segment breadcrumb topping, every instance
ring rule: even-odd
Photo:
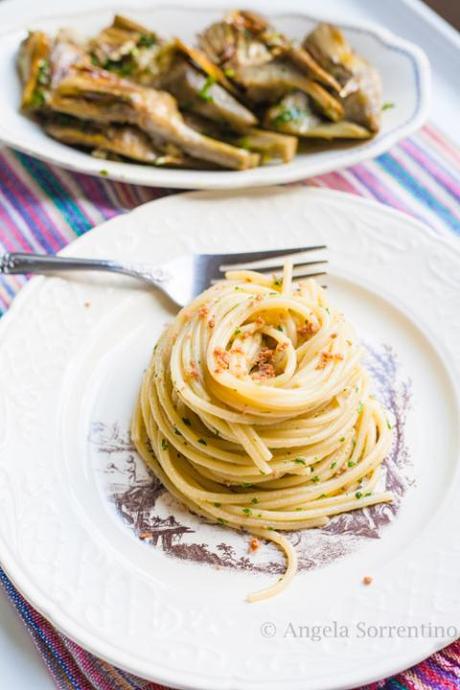
[[[199,371],[195,362],[191,360],[190,367],[187,372],[187,376],[192,379],[199,379],[200,376]]]
[[[262,379],[274,377],[276,373],[275,368],[272,362],[274,354],[274,350],[267,347],[263,347],[260,351],[255,362],[253,374],[256,378]]]
[[[251,554],[255,552],[260,548],[260,544],[259,540],[255,537],[252,537],[249,543],[248,550]]]
[[[321,370],[325,368],[329,362],[334,361],[338,361],[343,360],[343,355],[339,353],[331,353],[326,351],[320,352],[320,359],[316,367],[317,370]]]

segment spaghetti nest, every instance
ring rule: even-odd
[[[282,532],[324,526],[330,516],[392,499],[390,492],[378,490],[382,462],[391,444],[391,428],[379,403],[370,395],[368,375],[361,363],[361,349],[353,330],[342,314],[329,306],[324,292],[314,280],[293,283],[291,266],[287,264],[279,281],[248,271],[228,272],[225,280],[213,286],[178,314],[173,324],[161,336],[144,377],[132,424],[132,436],[139,453],[168,490],[192,511],[211,521],[243,530],[276,543],[286,555],[287,565],[284,575],[275,585],[247,597],[251,602],[274,595],[286,586],[297,570],[296,552]]]

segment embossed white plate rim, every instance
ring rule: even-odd
[[[65,612],[45,597],[41,596],[33,581],[25,579],[21,571],[16,565],[14,553],[2,538],[2,559],[5,569],[16,585],[28,600],[60,630],[86,648],[110,662],[138,674],[159,682],[187,688],[200,688],[200,690],[215,688],[219,679],[206,677],[204,673],[199,674],[181,673],[180,669],[160,668],[159,664],[153,669],[127,657],[121,649],[116,649],[108,642],[99,638],[94,638],[83,628],[67,617]],[[458,263],[460,254],[458,244],[449,236],[440,236],[416,220],[408,217],[397,211],[380,206],[371,201],[332,191],[303,188],[292,188],[285,191],[286,195],[300,193],[305,195],[305,204],[309,199],[320,198],[332,201],[342,199],[345,206],[366,208],[379,208],[383,220],[385,216],[390,216],[401,221],[405,226],[414,228],[435,240],[444,251],[453,252]],[[357,675],[347,678],[334,679],[334,684],[327,688],[350,687],[372,681],[397,672],[421,660],[427,653],[426,646],[422,652],[396,660],[385,659],[379,668],[366,669],[366,677]],[[14,328],[16,318],[20,313],[22,305],[39,293],[40,287],[46,279],[37,277],[27,285],[16,299],[12,308],[0,324],[0,332],[4,339],[10,328]],[[109,232],[116,232],[115,227],[105,227],[91,232],[68,247],[63,253],[68,254],[78,254],[80,245],[85,244],[85,253],[91,252],[91,244],[99,238],[103,238],[103,244],[109,242]],[[165,199],[147,204],[128,215],[107,222],[103,226],[124,225],[133,221],[133,229],[136,225],[136,217],[147,216],[153,204],[157,210],[160,205],[174,204],[174,197]],[[219,686],[227,688],[257,688],[257,683],[251,680],[243,683],[230,679],[224,683],[219,681]],[[191,193],[184,196],[212,200],[216,196],[220,198],[238,196],[234,194],[221,194]],[[453,353],[447,344],[441,343],[441,349],[449,360],[453,359]],[[429,651],[434,651],[444,645],[448,640],[438,640]],[[452,380],[458,397],[459,391],[458,381]],[[429,316],[426,321],[430,327],[434,325]],[[459,474],[457,466],[456,485],[458,485]],[[260,196],[262,192],[253,192],[254,196]],[[272,192],[282,193],[278,188]],[[251,193],[246,192],[245,197],[250,197]],[[302,678],[303,684],[309,679]],[[301,687],[300,684],[291,687]],[[453,485],[450,494],[454,491]]]

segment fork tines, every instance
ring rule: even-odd
[[[221,258],[227,262],[219,265],[219,271],[223,273],[230,270],[255,270],[265,275],[269,275],[276,271],[282,270],[286,259],[293,259],[293,278],[296,279],[326,275],[326,271],[320,268],[329,262],[327,259],[320,258],[307,261],[301,259],[304,255],[310,252],[323,250],[327,249],[326,245],[316,245],[314,246],[293,248],[234,254],[229,254]]]

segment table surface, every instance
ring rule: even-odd
[[[423,0],[427,4],[457,29],[460,30],[460,2],[457,0]]]
[[[419,0],[387,0],[383,3],[363,0],[319,0],[309,0],[308,12],[348,22],[374,21],[422,46],[428,54],[433,69],[433,104],[431,118],[435,124],[460,143],[460,129],[458,125],[459,98],[455,88],[455,51],[460,48],[460,36],[444,21]],[[1,687],[10,690],[51,690],[55,687],[25,628],[3,593],[0,590],[0,671]],[[436,9],[455,25],[460,27],[460,4],[451,0],[426,0],[427,4]],[[305,8],[304,0],[267,0],[267,8],[281,6],[284,10]],[[16,0],[0,0],[11,3]],[[210,5],[212,0],[207,0],[206,4]]]

